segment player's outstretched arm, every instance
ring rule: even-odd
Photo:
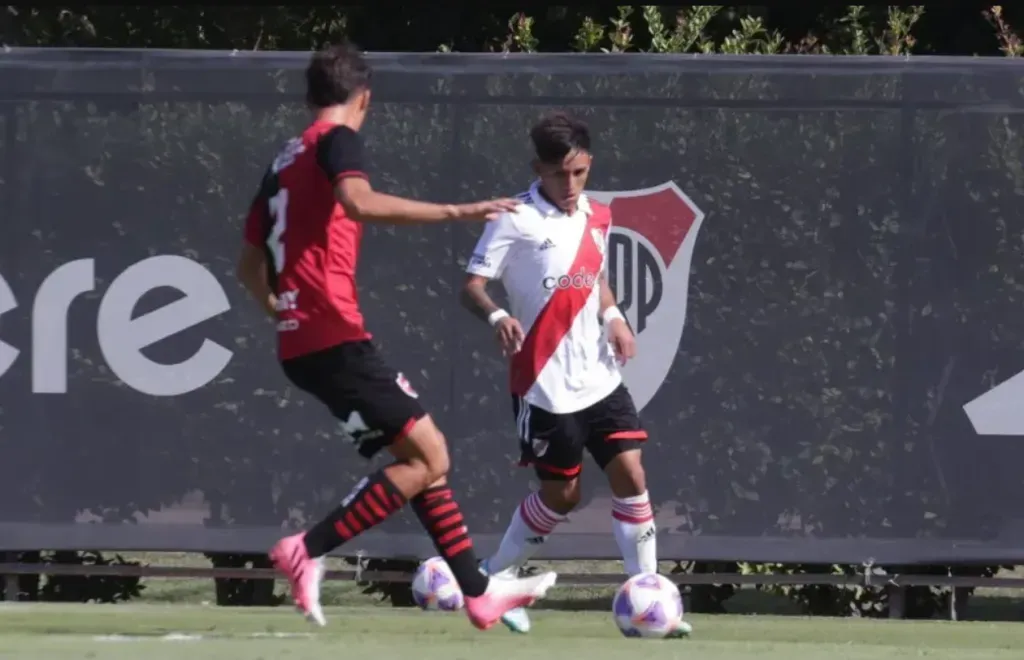
[[[323,135],[318,142],[316,156],[318,164],[333,186],[334,196],[352,220],[369,223],[404,224],[434,223],[457,220],[491,220],[519,205],[516,200],[500,199],[461,205],[428,203],[385,194],[373,190],[369,182],[363,154],[362,138],[348,126],[337,126]]]
[[[486,221],[494,219],[502,213],[512,210],[522,203],[513,199],[498,199],[468,204],[436,204],[403,198],[374,191],[366,179],[359,177],[347,177],[339,180],[335,185],[335,196],[349,217],[360,222],[394,224],[417,224],[464,220]]]

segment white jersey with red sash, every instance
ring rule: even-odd
[[[511,392],[528,403],[554,413],[570,413],[586,408],[608,396],[623,380],[600,319],[600,276],[604,272],[611,219],[609,208],[582,196],[573,215],[564,213],[541,197],[536,183],[518,199],[524,202],[518,209],[488,224],[473,253],[467,272],[501,281],[508,295],[510,312],[522,325],[526,336],[520,351],[511,358],[510,381]]]

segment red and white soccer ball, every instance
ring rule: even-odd
[[[412,591],[414,599],[418,606],[425,610],[458,611],[464,606],[464,598],[455,578],[448,565],[440,556],[429,558],[418,566],[412,582]]]
[[[616,624],[624,636],[635,638],[663,638],[673,636],[680,630],[684,613],[682,601],[679,589],[672,581],[660,575],[654,574],[641,574],[632,577],[623,584],[616,593],[613,603],[613,615]]]

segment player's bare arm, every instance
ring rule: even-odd
[[[462,305],[479,319],[486,322],[490,316],[501,309],[493,300],[488,293],[487,288],[490,278],[475,274],[469,274],[466,279],[460,295],[460,301]]]
[[[518,206],[520,202],[510,199],[498,199],[468,204],[437,204],[413,200],[382,193],[373,189],[368,177],[362,139],[356,130],[346,125],[339,125],[323,135],[317,146],[317,163],[333,185],[334,196],[349,218],[359,222],[404,225],[442,222],[460,220],[490,220]]]
[[[461,304],[478,318],[495,328],[497,338],[503,352],[506,356],[515,354],[519,351],[525,336],[521,324],[493,301],[487,291],[487,285],[491,279],[481,275],[469,274],[465,282],[460,297]]]
[[[607,280],[606,276],[603,272],[599,279],[600,293],[600,312],[601,318],[607,329],[607,335],[621,365],[636,355],[635,339],[622,314],[616,305],[615,296]]]
[[[270,318],[275,318],[275,310],[277,302],[277,298],[269,283],[267,258],[263,250],[245,241],[242,247],[236,270],[237,277],[250,294],[267,314]]]
[[[417,224],[464,220],[490,221],[502,213],[515,209],[521,203],[513,199],[499,199],[467,204],[436,204],[403,198],[374,191],[366,179],[355,177],[344,178],[335,185],[335,196],[350,217],[361,222],[392,224]]]
[[[616,306],[615,296],[607,280],[606,273],[602,272],[599,279],[600,295],[600,313],[602,316],[610,309]]]

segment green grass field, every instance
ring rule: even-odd
[[[1024,657],[1024,612],[1019,593],[989,591],[971,601],[970,618],[992,620],[951,622],[810,618],[799,616],[792,603],[746,588],[728,602],[729,615],[688,617],[696,629],[691,640],[627,640],[620,636],[610,616],[611,588],[580,589],[556,588],[535,612],[533,631],[527,636],[512,635],[499,625],[487,633],[474,630],[462,614],[430,614],[408,609],[394,609],[360,593],[360,588],[350,583],[325,583],[324,602],[330,604],[328,628],[313,629],[289,608],[215,608],[213,581],[148,579],[140,598],[123,605],[0,604],[0,660],[140,660],[271,660],[314,660],[379,657],[412,660],[508,660],[555,657],[592,660],[699,658],[703,660],[885,660],[891,658],[925,658],[935,660],[1011,659]],[[155,565],[210,565],[201,556],[162,554],[127,557]],[[615,572],[617,563],[571,562],[556,566],[561,572]],[[756,615],[752,612],[773,612],[773,616]]]
[[[0,657],[24,660],[90,659],[105,660],[207,660],[286,658],[290,660],[323,660],[327,658],[406,658],[420,660],[510,660],[553,657],[610,660],[643,656],[650,659],[697,658],[704,660],[835,660],[913,658],[972,660],[1021,658],[1024,646],[1024,627],[1015,623],[946,622],[907,622],[743,616],[694,617],[695,636],[688,640],[628,640],[619,636],[607,613],[536,612],[533,632],[527,636],[512,635],[499,626],[485,633],[472,629],[462,614],[428,614],[416,611],[381,608],[331,608],[328,628],[313,630],[290,609],[234,609],[180,605],[51,605],[17,604],[0,607]]]

